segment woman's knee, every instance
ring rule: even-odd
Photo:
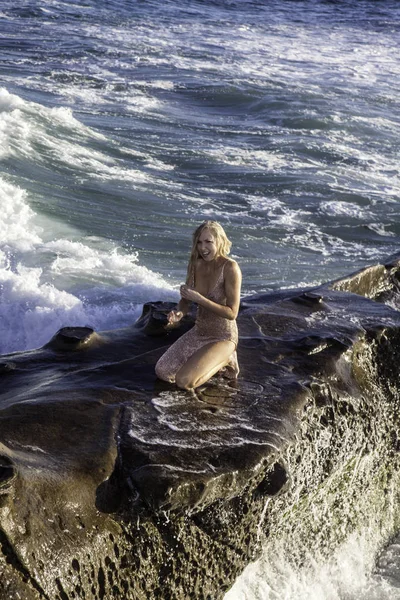
[[[178,372],[175,379],[175,382],[178,387],[185,390],[190,390],[196,387],[195,382],[192,377],[188,374],[183,373],[181,374]]]
[[[173,384],[175,379],[173,373],[169,370],[162,360],[160,359],[156,364],[155,368],[155,372],[157,377],[162,380]]]

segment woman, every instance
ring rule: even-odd
[[[231,245],[221,225],[214,221],[206,221],[197,228],[193,235],[193,245],[188,267],[186,284],[181,286],[180,291],[181,297],[176,310],[171,311],[168,316],[169,323],[177,323],[189,311],[191,301],[198,305],[196,322],[194,327],[178,339],[164,354],[156,364],[156,373],[159,378],[172,383],[176,383],[178,387],[188,390],[200,386],[223,368],[226,377],[237,377],[239,371],[236,352],[238,333],[236,322],[240,302],[241,272],[238,264],[227,256]]]

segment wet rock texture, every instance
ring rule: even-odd
[[[339,468],[338,456],[361,453],[355,439],[349,446],[342,429],[360,428],[360,437],[373,436],[371,414],[380,396],[391,416],[385,418],[386,456],[396,456],[400,446],[397,436],[398,371],[400,347],[400,315],[399,311],[400,255],[340,280],[317,288],[277,292],[243,299],[239,319],[240,344],[238,351],[241,373],[237,383],[217,377],[192,394],[155,380],[154,364],[166,347],[194,322],[188,316],[180,329],[168,329],[165,316],[172,306],[157,302],[145,305],[142,317],[131,328],[97,333],[89,328],[65,327],[42,349],[0,357],[0,598],[6,600],[134,599],[221,599],[245,566],[259,555],[262,543],[273,535],[280,514],[311,494]],[[317,444],[324,448],[315,460]],[[329,445],[321,444],[329,432]]]

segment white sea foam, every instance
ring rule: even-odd
[[[22,99],[16,95],[11,94],[4,88],[0,88],[0,110],[1,112],[5,111],[9,111],[21,107],[24,103]]]
[[[357,600],[400,600],[400,591],[380,576],[373,573],[377,548],[368,532],[361,534],[353,534],[347,540],[330,558],[324,561],[311,561],[312,566],[307,569],[298,568],[286,561],[284,555],[277,553],[275,557],[265,555],[257,562],[250,564],[225,596],[224,600]]]
[[[61,88],[61,92],[67,103],[87,105],[91,107],[97,107],[93,110],[98,111],[109,105],[117,103],[123,105],[124,109],[132,113],[143,114],[148,112],[152,113],[161,109],[163,105],[161,101],[154,97],[132,86],[124,91],[118,90],[118,81],[114,81],[113,85],[106,84],[98,89],[91,87],[89,83],[73,84],[65,85]],[[49,91],[56,91],[59,93],[60,84],[52,82],[47,84]],[[145,89],[157,88],[159,86],[149,86]],[[107,76],[107,73],[102,73],[102,76]],[[166,85],[164,89],[169,89]]]
[[[158,171],[172,171],[176,168],[175,167],[174,165],[168,164],[160,160],[149,158],[146,163],[146,166],[151,169],[154,169]]]
[[[173,90],[175,87],[175,83],[168,80],[146,80],[140,81],[142,80],[136,80],[135,84],[139,86],[139,85],[145,87],[161,89],[168,90]]]
[[[225,145],[224,146],[208,149],[205,153],[217,160],[228,165],[246,167],[251,170],[278,171],[288,166],[288,159],[276,152],[272,152],[248,148],[228,147]]]
[[[326,214],[333,216],[342,216],[361,219],[365,221],[366,218],[373,218],[373,213],[367,208],[363,207],[351,202],[337,201],[329,201],[320,203],[320,211]]]
[[[268,217],[268,227],[283,229],[287,232],[292,232],[297,228],[302,226],[302,223],[309,221],[312,215],[310,211],[297,208],[292,208],[286,203],[279,199],[274,197],[254,196],[248,196],[246,198],[253,212],[260,213]]]
[[[285,206],[283,201],[278,198],[270,196],[269,197],[261,196],[257,196],[247,195],[246,199],[254,210],[259,210],[263,211],[266,215],[271,216],[275,216],[278,212],[279,214],[284,210]]]
[[[352,121],[366,125],[374,129],[378,127],[381,130],[386,130],[391,134],[397,126],[397,122],[393,119],[382,117],[371,116],[353,115],[351,118]]]
[[[41,241],[37,231],[30,227],[31,221],[34,214],[26,202],[26,192],[20,188],[12,185],[0,179],[0,194],[1,204],[0,227],[0,245],[3,249],[12,248],[17,250],[26,252],[32,250],[35,245]]]
[[[75,118],[70,108],[62,107],[50,108],[23,100],[4,89],[0,89],[0,157],[5,158],[9,156],[35,164],[69,172],[73,171],[75,177],[80,180],[90,178],[125,181],[133,184],[148,183],[153,181],[152,177],[146,173],[121,164],[107,153],[107,138],[102,134],[86,126]],[[104,141],[103,148],[94,148],[93,143],[100,144]]]
[[[388,237],[394,237],[396,233],[387,230],[385,225],[381,223],[369,223],[365,226],[369,229],[377,233],[378,235]]]
[[[0,179],[0,194],[2,207],[0,225],[0,354],[39,347],[48,341],[60,327],[68,325],[91,326],[98,330],[126,326],[133,322],[139,315],[142,303],[148,300],[177,299],[177,293],[160,275],[139,264],[138,253],[125,254],[106,240],[98,241],[93,247],[93,240],[88,238],[83,241],[62,238],[43,241],[43,233],[38,225],[39,218],[28,205],[26,191]]]
[[[379,248],[366,246],[360,242],[346,241],[339,237],[324,233],[316,225],[308,225],[302,233],[288,233],[284,235],[283,242],[290,246],[302,247],[314,253],[319,253],[325,257],[327,262],[334,260],[338,257],[353,259],[357,256],[370,259],[378,259],[382,256]]]
[[[141,113],[148,112],[160,109],[162,103],[157,99],[149,96],[145,94],[141,94],[136,91],[135,95],[131,94],[125,99],[126,105],[126,109],[130,112]]]
[[[103,90],[94,89],[91,87],[82,87],[71,85],[66,85],[62,87],[62,95],[68,103],[82,103],[96,107],[97,112],[101,106],[108,104],[108,100]],[[59,89],[59,84],[47,83],[48,91],[55,91]]]
[[[56,134],[67,134],[75,140],[79,137],[101,140],[106,139],[103,135],[79,122],[74,116],[70,108],[64,107],[49,108],[36,103],[26,101],[14,94],[9,93],[5,88],[0,88],[0,127],[3,156],[12,155],[29,155],[39,156],[38,146],[42,150],[42,144],[49,146],[51,150],[55,150],[62,141]]]

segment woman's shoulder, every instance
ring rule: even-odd
[[[230,272],[240,272],[240,268],[237,262],[233,259],[229,257],[226,257],[225,260],[224,266],[224,270]]]
[[[241,282],[242,276],[240,268],[237,262],[231,258],[227,258],[223,266],[223,276],[225,281],[236,282]]]

